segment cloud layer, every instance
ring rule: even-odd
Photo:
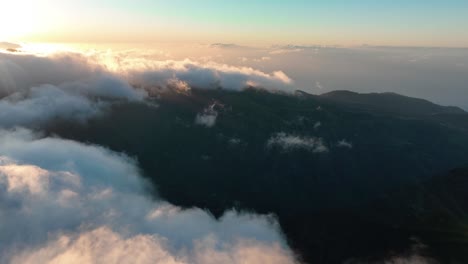
[[[115,153],[103,148],[55,138],[38,138],[29,130],[0,131],[0,202],[0,233],[4,234],[0,239],[0,243],[9,246],[0,248],[0,262],[5,263],[95,263],[100,262],[117,263],[131,256],[131,263],[295,263],[292,253],[286,248],[274,218],[228,211],[219,221],[200,209],[182,209],[166,202],[152,199],[147,192],[148,186],[141,177],[134,161],[124,155]]]
[[[239,68],[213,63],[200,64],[189,60],[179,61],[155,61],[145,58],[141,60],[113,54],[111,59],[103,60],[102,54],[88,54],[66,53],[42,56],[23,52],[18,54],[0,53],[0,234],[0,244],[9,246],[0,248],[0,263],[118,263],[122,262],[143,263],[295,263],[294,256],[286,245],[274,218],[267,215],[258,215],[233,211],[227,212],[218,220],[199,208],[183,209],[156,198],[150,187],[140,175],[136,162],[127,156],[113,152],[104,148],[56,138],[44,138],[32,131],[15,127],[27,126],[40,129],[45,122],[57,119],[68,119],[83,121],[100,114],[111,104],[122,101],[144,101],[150,92],[174,88],[177,92],[190,93],[191,87],[210,89],[220,87],[233,90],[240,90],[250,85],[281,88],[293,82],[281,71],[268,74],[249,68]],[[195,123],[210,127],[215,124],[217,114],[214,103],[196,118]]]
[[[103,112],[108,105],[116,101],[144,101],[150,92],[151,95],[170,89],[183,93],[189,93],[192,87],[206,89],[223,88],[233,90],[241,90],[250,86],[264,87],[270,89],[286,90],[291,88],[292,81],[285,73],[278,71],[268,74],[261,71],[246,67],[240,68],[212,62],[200,63],[189,60],[176,61],[172,60],[154,60],[150,57],[135,57],[135,54],[123,53],[64,53],[50,54],[46,56],[26,53],[14,54],[0,52],[0,126],[6,127],[23,126],[34,126],[58,118],[82,121]],[[216,116],[210,115],[201,115],[199,119],[204,125],[214,123]]]
[[[133,88],[123,79],[105,70],[79,54],[70,54],[52,55],[48,58],[29,54],[16,55],[0,53],[0,126],[6,127],[23,126],[34,126],[50,120],[59,118],[83,121],[90,117],[100,113],[110,103],[116,101],[143,101],[147,95],[145,91]]]
[[[238,91],[246,88],[250,86],[259,87],[275,90],[291,90],[292,81],[283,71],[276,71],[270,74],[248,67],[235,67],[224,64],[220,64],[211,62],[205,63],[199,63],[189,60],[181,61],[161,61],[148,63],[144,69],[138,69],[130,68],[126,73],[127,79],[132,83],[150,90],[157,88],[167,88],[171,81],[177,80],[186,83],[192,87],[206,89],[214,89],[221,88]]]
[[[305,137],[294,135],[289,134],[282,132],[272,135],[267,142],[267,147],[271,148],[275,147],[279,147],[285,151],[289,151],[301,149],[307,150],[316,153],[322,153],[330,151],[325,144],[322,138],[314,137]]]

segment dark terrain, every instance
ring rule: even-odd
[[[394,256],[416,253],[429,256],[443,263],[468,263],[467,241],[468,185],[468,169],[456,169],[468,165],[468,114],[461,109],[436,105],[426,101],[393,94],[362,94],[340,91],[317,96],[298,91],[293,95],[279,94],[253,89],[238,92],[192,89],[190,96],[168,91],[153,100],[157,107],[134,103],[120,103],[115,105],[104,115],[81,125],[61,119],[48,125],[47,132],[63,137],[103,145],[137,158],[145,176],[153,181],[160,195],[172,203],[187,207],[195,206],[205,208],[219,218],[227,208],[275,214],[290,245],[308,263],[342,263],[347,260],[376,261]],[[288,149],[268,145],[268,140],[278,133],[306,138],[321,138],[328,151],[316,152],[306,148]],[[216,124],[210,127],[194,123],[198,113],[213,115],[217,112]],[[426,247],[416,252],[414,247],[422,244]]]

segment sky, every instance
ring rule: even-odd
[[[226,1],[204,0],[199,1],[185,0],[164,1],[160,0],[102,0],[98,1],[86,0],[26,0],[11,1],[1,0],[0,31],[0,40],[47,42],[142,42],[146,43],[161,42],[232,43],[251,45],[297,44],[308,45],[312,44],[331,45],[353,45],[418,46],[468,47],[468,32],[462,25],[468,25],[468,1],[458,0],[414,0],[372,1],[368,0],[354,1],[333,0],[323,1],[297,0],[284,1],[274,0],[252,0]]]

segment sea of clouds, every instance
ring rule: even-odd
[[[228,211],[219,220],[200,208],[183,209],[159,198],[155,190],[141,175],[137,161],[130,157],[99,146],[52,137],[45,137],[41,132],[44,126],[59,119],[85,123],[88,119],[106,113],[110,105],[127,102],[149,104],[149,98],[169,90],[189,94],[191,88],[241,90],[253,86],[276,91],[293,91],[296,84],[289,75],[279,69],[267,70],[241,64],[251,61],[255,64],[267,61],[273,65],[278,57],[290,54],[297,56],[305,51],[315,55],[321,52],[318,48],[288,46],[269,49],[266,55],[254,59],[245,57],[236,65],[209,58],[156,59],[143,53],[127,52],[62,52],[46,54],[23,50],[20,45],[3,45],[11,50],[0,53],[0,263],[268,263],[298,263],[298,259],[287,245],[274,216],[234,211]],[[328,152],[329,148],[322,138],[302,136],[279,132],[267,139],[266,148],[279,148],[285,151],[306,150],[318,153]],[[196,117],[195,124],[208,127],[215,126],[218,113],[211,105]],[[314,81],[317,89],[328,89],[330,82]],[[353,143],[343,140],[337,143],[337,147],[352,148]],[[391,263],[412,263],[410,259],[403,258]],[[218,46],[214,49],[239,48]]]
[[[193,87],[241,90],[251,85],[279,88],[288,86],[293,82],[281,71],[269,74],[250,68],[239,68],[213,63],[199,63],[188,60],[155,62],[150,60],[136,62],[126,55],[116,54],[111,64],[101,61],[103,54],[66,53],[38,54],[27,52],[10,51],[0,53],[0,263],[297,263],[296,257],[287,245],[275,217],[228,210],[219,220],[200,208],[183,209],[158,198],[155,190],[141,175],[137,161],[123,154],[98,146],[52,137],[45,137],[41,132],[44,125],[58,119],[74,120],[79,123],[104,113],[110,105],[125,102],[148,103],[148,98],[153,92],[172,88],[188,90]],[[209,124],[201,117],[201,124]]]

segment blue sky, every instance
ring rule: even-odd
[[[36,18],[30,25],[39,25],[33,30],[27,30],[30,38],[45,38],[74,41],[77,34],[89,41],[106,39],[124,41],[122,34],[138,41],[159,41],[236,42],[249,44],[256,43],[283,44],[287,43],[304,44],[325,44],[348,45],[365,44],[382,45],[423,46],[457,46],[468,47],[468,31],[464,28],[468,23],[468,1],[454,0],[442,1],[398,0],[362,1],[342,0],[315,1],[297,0],[282,1],[276,0],[240,0],[236,1],[194,0],[142,0],[138,1],[122,0],[103,0],[99,1],[83,0],[39,0],[30,2],[40,11]]]

